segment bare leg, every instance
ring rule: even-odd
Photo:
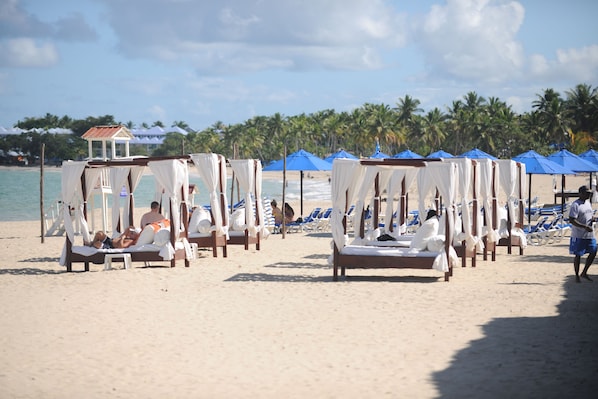
[[[574,260],[574,269],[576,278],[576,282],[580,282],[579,272],[580,266],[580,262],[581,258],[579,255],[575,255]]]
[[[580,276],[590,281],[592,281],[592,280],[587,274],[589,268],[595,259],[596,253],[590,253],[588,256],[587,260],[586,260],[584,268]]]

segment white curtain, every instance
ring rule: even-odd
[[[214,219],[214,224],[211,229],[219,236],[226,235],[228,239],[228,200],[224,191],[226,190],[226,177],[225,158],[221,155],[210,153],[202,153],[200,154],[190,154],[193,162],[199,172],[200,176],[210,193],[210,200],[211,212]],[[224,201],[225,211],[223,216],[220,202],[221,197]],[[221,181],[224,182],[224,188],[221,184]]]
[[[495,190],[498,190],[498,182],[499,168],[498,163],[490,159],[478,159],[478,169],[480,197],[481,206],[484,208],[483,216],[487,230],[486,234],[488,242],[492,243],[498,241],[499,237],[497,232],[493,227],[492,223],[493,205],[493,196],[492,188],[494,183]]]
[[[169,198],[168,217],[170,221],[171,234],[174,234],[175,239],[178,239],[181,228],[180,208],[182,203],[184,204],[188,193],[188,172],[186,160],[175,159],[169,160],[152,161],[147,164],[154,175],[158,183],[164,188],[165,194]],[[170,242],[162,248],[159,255],[165,260],[169,260],[173,259],[175,250]]]
[[[506,196],[509,215],[511,221],[514,224],[516,220],[515,206],[516,198],[517,200],[515,193],[518,176],[516,162],[512,160],[499,160],[500,174],[500,185]]]
[[[391,221],[391,215],[394,215],[395,210],[401,210],[401,203],[406,205],[406,194],[411,186],[417,174],[419,168],[411,167],[405,166],[407,167],[401,168],[393,169],[390,178],[388,179],[387,194],[387,202],[383,221],[386,227]],[[405,222],[394,231],[395,235],[401,234],[406,231],[406,224]],[[405,182],[405,192],[399,192],[402,186],[403,179]],[[397,193],[398,193],[396,208],[394,205],[394,198]],[[400,215],[397,215],[394,221],[400,221]],[[390,231],[387,227],[386,232]]]
[[[257,200],[252,198],[252,194],[254,191],[255,184],[254,163],[250,158],[245,160],[229,160],[232,169],[241,189],[244,193],[245,211],[245,224],[242,229],[247,229],[250,236],[253,237],[257,236],[258,229],[256,228],[255,219],[255,203]]]
[[[455,163],[457,166],[459,192],[461,203],[461,212],[462,226],[456,226],[456,230],[461,230],[462,234],[455,238],[460,241],[465,241],[466,249],[470,251],[479,243],[479,236],[474,236],[472,232],[472,208],[470,205],[470,198],[469,196],[472,189],[472,182],[473,178],[472,167],[472,161],[467,158],[460,158],[456,159],[449,159],[449,161]]]
[[[270,231],[265,226],[265,216],[264,201],[262,201],[262,165],[260,160],[254,160],[255,166],[255,180],[256,204],[258,211],[259,215],[258,222],[259,226],[258,228],[263,238],[267,238],[270,234]]]
[[[331,186],[332,212],[330,216],[332,234],[334,242],[339,249],[343,248],[348,241],[348,237],[343,230],[342,221],[349,204],[352,203],[356,187],[360,186],[362,177],[363,169],[358,160],[344,159],[334,159],[332,169]]]
[[[433,190],[435,188],[434,177],[433,175],[438,168],[430,168],[428,167],[438,162],[429,162],[426,167],[423,168],[422,167],[417,176],[418,198],[419,199],[418,204],[419,219],[422,224],[426,217],[426,204],[425,202],[427,197]]]
[[[61,187],[61,197],[62,201],[64,225],[67,236],[70,242],[74,245],[75,236],[75,232],[73,224],[73,220],[70,213],[71,207],[75,209],[75,218],[82,224],[84,237],[85,240],[89,240],[89,229],[83,217],[82,208],[83,210],[83,198],[81,184],[81,176],[84,172],[87,162],[66,161],[62,164]],[[66,263],[66,242],[60,258],[60,265],[64,266]]]
[[[129,167],[110,167],[110,185],[112,189],[113,202],[112,205],[112,236],[115,236],[119,234],[117,228],[119,220],[121,221],[121,230],[123,231],[128,225],[128,220],[121,219],[120,208],[120,195],[122,187],[125,186],[130,169]]]
[[[369,165],[364,166],[365,172],[363,173],[363,177],[358,183],[358,187],[354,220],[353,226],[355,234],[353,244],[358,244],[362,242],[362,240],[359,234],[361,227],[361,220],[365,207],[365,200],[369,191],[370,191],[373,186],[374,181],[380,169],[376,166]],[[376,234],[377,230],[375,228],[372,234]],[[365,235],[364,233],[364,238],[369,238]]]
[[[131,186],[129,186],[128,178],[125,183],[126,191],[128,195],[128,200],[125,204],[123,214],[123,220],[128,223],[132,211],[135,207],[134,198],[134,192],[139,184],[145,170],[145,166],[135,166],[130,168],[131,182]],[[132,204],[132,210],[131,207],[131,202]]]

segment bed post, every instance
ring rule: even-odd
[[[493,230],[496,229],[497,221],[497,209],[498,203],[496,190],[497,192],[496,183],[495,185],[496,179],[497,167],[497,163],[493,161],[492,164],[492,216],[491,221],[492,225],[491,227]],[[492,261],[496,261],[496,250],[497,242],[493,242],[492,257]]]
[[[407,210],[406,203],[407,199],[406,194],[406,187],[405,178],[404,176],[401,183],[400,206],[398,221],[398,225],[402,227],[405,223],[406,225],[407,217]],[[401,231],[401,227],[399,227],[399,234],[403,234]]]
[[[184,229],[182,234],[183,238],[187,238],[188,236],[189,209],[188,204],[185,199],[182,203],[181,217]],[[187,193],[185,193],[185,187],[184,184],[181,188],[182,199],[188,198],[189,193],[187,188]],[[189,260],[186,253],[188,252],[184,251],[185,254],[184,259],[184,263],[185,267],[189,267]],[[176,252],[176,246],[175,249]]]
[[[254,191],[255,191],[254,195],[256,203],[255,204],[255,222],[258,226],[256,236],[256,250],[260,250],[261,238],[261,228],[264,228],[260,223],[260,214],[259,209],[258,202],[261,203],[262,199],[258,198],[257,191],[257,187],[258,161],[254,159],[253,161],[254,169],[253,167],[254,177]],[[248,238],[247,236],[246,241],[248,243]]]
[[[131,171],[130,169],[127,177],[129,188],[129,226],[134,226],[134,217],[133,213],[134,207],[134,202],[132,188],[132,180]]]
[[[452,236],[451,231],[448,220],[448,209],[447,207],[445,218],[446,222],[445,223],[445,252],[449,269],[449,271],[444,274],[444,280],[448,282],[451,275],[452,277],[453,270],[453,266],[451,262],[450,253],[450,249],[452,241]],[[450,216],[454,219],[454,209],[452,210],[453,214]]]
[[[522,188],[521,169],[521,163],[517,163],[518,176],[519,206],[519,217],[518,224],[521,229],[524,225],[524,205],[522,200],[521,200],[523,192]],[[521,238],[519,238],[519,255],[523,255],[523,247],[521,244]],[[531,208],[531,204],[529,204],[530,210]],[[564,202],[564,196],[563,199]]]
[[[67,233],[66,238],[66,243],[65,241],[66,249],[66,257],[65,261],[67,270],[67,272],[72,272],[72,262],[71,258],[72,250],[72,244]]]
[[[222,179],[222,168],[226,169],[225,159],[223,162],[223,157],[218,156],[219,174],[220,201],[221,215],[223,225],[226,219],[226,214],[228,211],[225,206],[224,201],[225,194],[222,189],[226,187],[226,183]],[[223,248],[223,257],[227,257],[227,241],[225,236],[223,240],[224,241]],[[217,250],[217,246],[215,232],[213,232],[214,244],[214,253],[216,254]],[[228,226],[225,227],[228,228]]]
[[[380,197],[379,178],[380,174],[378,173],[377,172],[374,182],[374,198],[372,222],[372,230],[376,230],[379,226],[379,221],[380,201]]]

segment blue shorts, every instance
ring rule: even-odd
[[[597,243],[595,238],[587,239],[579,238],[575,238],[571,237],[570,240],[569,253],[575,255],[582,256],[585,254],[593,253],[597,252]]]

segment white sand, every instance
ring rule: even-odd
[[[213,258],[208,250],[188,268],[159,266],[107,271],[93,264],[89,273],[67,273],[57,262],[65,237],[46,237],[41,245],[39,222],[3,222],[0,231],[0,365],[0,398],[167,398],[434,398],[474,398],[497,397],[529,398],[594,397],[598,384],[598,264],[589,269],[596,282],[575,283],[567,239],[551,245],[527,247],[524,257],[500,247],[496,262],[477,260],[477,267],[456,268],[450,282],[444,282],[441,272],[406,270],[350,271],[351,278],[334,283],[327,259],[331,252],[329,234],[302,234],[274,235],[262,243],[262,251],[229,245],[229,258]]]

